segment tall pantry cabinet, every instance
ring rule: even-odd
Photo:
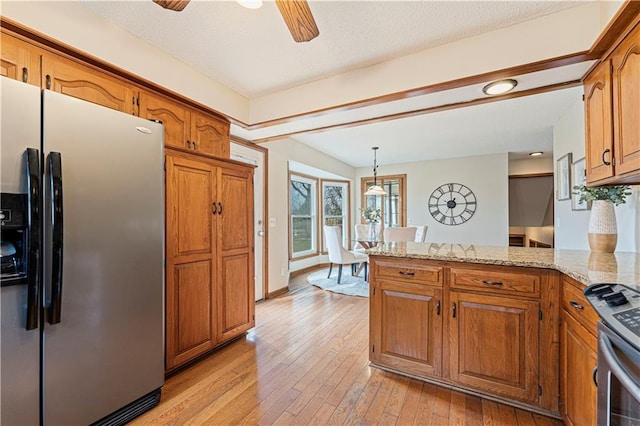
[[[254,261],[253,238],[253,171],[251,167],[232,161],[198,156],[180,151],[166,150],[166,237],[167,241],[166,292],[166,370],[171,371],[246,331],[254,325]]]

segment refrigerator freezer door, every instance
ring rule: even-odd
[[[164,374],[164,299],[163,252],[164,240],[163,125],[45,90],[43,97],[45,174],[44,185],[50,191],[45,198],[45,244],[51,245],[51,183],[47,158],[60,154],[63,217],[60,322],[53,324],[46,320],[44,330],[44,425],[91,424],[162,386]],[[45,260],[44,276],[47,306],[51,306],[51,258],[50,253]]]
[[[1,302],[0,359],[0,425],[37,425],[39,421],[39,392],[40,338],[38,329],[26,331],[27,284],[7,287],[2,287],[0,295]],[[0,174],[1,191],[7,193],[26,193],[26,162],[24,156],[27,148],[40,148],[40,108],[41,96],[39,88],[2,77],[0,81],[1,113]]]

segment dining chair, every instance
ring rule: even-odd
[[[344,248],[342,244],[342,234],[340,226],[325,226],[324,227],[325,242],[327,247],[329,257],[330,265],[329,273],[327,279],[331,276],[333,265],[336,264],[339,266],[338,273],[338,284],[340,283],[343,265],[351,265],[353,275],[355,271],[355,266],[360,263],[364,263],[365,281],[367,278],[367,267],[368,257],[366,254],[354,251],[350,251]]]
[[[384,228],[384,243],[395,242],[414,242],[416,237],[417,227],[394,227],[390,228]]]
[[[428,226],[426,225],[419,225],[415,227],[417,228],[414,241],[417,242],[425,242],[426,240],[426,236],[428,228]]]

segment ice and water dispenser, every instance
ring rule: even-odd
[[[2,286],[19,284],[23,284],[27,282],[27,254],[28,240],[27,194],[0,193],[0,279]]]

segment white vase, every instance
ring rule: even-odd
[[[603,200],[593,200],[589,223],[588,234],[589,244],[592,252],[603,253],[614,253],[617,242],[617,226],[614,205],[611,201]]]

